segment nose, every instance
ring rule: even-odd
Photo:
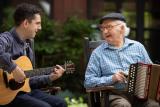
[[[38,30],[41,30],[42,29],[41,24],[38,28]]]

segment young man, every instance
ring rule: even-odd
[[[36,6],[31,4],[24,3],[17,6],[17,7],[14,14],[15,27],[10,30],[12,31],[1,33],[0,36],[0,64],[3,69],[9,73],[12,73],[14,78],[16,82],[21,83],[25,81],[26,75],[25,75],[23,70],[13,61],[20,57],[24,55],[27,55],[30,59],[32,62],[33,58],[33,53],[31,47],[26,45],[26,40],[34,38],[36,34],[40,29],[41,31],[41,10],[37,7]],[[31,77],[29,81],[29,84],[31,88],[32,89],[30,93],[26,93],[22,92],[18,93],[18,94],[12,102],[6,105],[0,106],[1,107],[66,107],[66,105],[65,101],[55,96],[47,94],[39,90],[39,88],[50,84],[55,80],[59,78],[63,75],[64,71],[64,70],[61,66],[57,65],[57,66],[50,75],[46,75]],[[26,46],[28,51],[26,53]]]
[[[152,63],[143,45],[140,43],[136,41],[125,38],[129,33],[129,29],[126,25],[126,20],[124,16],[122,14],[118,13],[111,13],[107,15],[106,15],[100,19],[100,24],[99,28],[102,34],[103,39],[107,42],[103,43],[94,50],[91,55],[86,71],[85,78],[85,82],[84,84],[86,88],[89,87],[93,87],[105,85],[113,85],[114,83],[115,88],[120,89],[121,89],[125,88],[125,84],[126,78],[123,74],[128,74],[130,64],[138,62],[151,63]],[[109,97],[111,107],[131,107],[131,105],[126,96],[122,95],[126,97],[123,97],[114,93],[112,93]],[[146,105],[146,107],[159,107],[158,103],[157,103],[153,101],[148,101],[143,105]]]

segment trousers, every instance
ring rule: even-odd
[[[36,89],[37,90],[33,90],[29,93],[19,93],[12,102],[6,105],[1,106],[3,105],[0,106],[1,107],[67,107],[67,106],[66,102],[62,99],[56,96],[51,95],[44,92],[40,90]]]
[[[124,94],[123,96],[117,95],[110,95],[109,97],[110,107],[133,107],[130,102],[130,101],[127,97],[126,98]],[[133,102],[135,103],[134,106],[135,107],[160,107],[159,103],[154,101],[155,100],[148,99],[150,100],[144,101],[146,102],[140,103],[140,104]]]

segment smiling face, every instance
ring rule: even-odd
[[[116,47],[119,47],[119,45],[123,45],[124,33],[124,26],[121,21],[117,20],[116,20],[106,19],[108,20],[104,20],[102,24],[100,26],[100,31],[101,29],[103,39],[107,41],[107,43]]]
[[[30,38],[34,38],[38,31],[41,30],[41,16],[39,14],[35,14],[34,18],[30,21],[26,19],[25,19],[23,23],[24,27],[24,32],[25,38],[30,39]]]

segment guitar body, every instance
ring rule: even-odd
[[[4,70],[0,69],[0,105],[5,105],[9,103],[16,97],[17,93],[21,91],[25,92],[29,92],[31,91],[29,83],[29,78],[26,79],[22,86],[23,87],[18,88],[20,89],[14,90],[13,90],[8,87],[7,88],[3,78],[3,71]],[[31,70],[33,69],[32,64],[30,60],[27,56],[23,56],[19,57],[17,60],[13,61],[26,72],[28,71],[26,70]],[[7,73],[7,75],[8,81],[14,78],[13,77],[12,72],[11,74]]]
[[[29,77],[38,76],[44,74],[42,75],[47,75],[51,73],[52,71],[53,73],[53,67],[44,68],[36,69],[33,70],[32,64],[30,60],[27,56],[22,56],[20,57],[16,60],[14,61],[20,68],[24,70],[24,74],[25,73],[27,78],[26,79],[24,82],[25,83],[19,83],[15,82],[14,77],[13,79],[13,75],[11,72],[10,74],[4,71],[2,70],[4,69],[0,69],[0,105],[4,105],[8,104],[12,101],[13,101],[17,94],[21,91],[25,92],[29,92],[31,91],[29,83]],[[62,67],[67,71],[64,71],[68,74],[72,73],[75,70],[73,64],[69,64],[65,63],[65,67],[63,64]],[[8,83],[8,86],[6,86],[6,83]],[[56,69],[56,66],[55,67]],[[3,75],[4,74],[6,75]]]

